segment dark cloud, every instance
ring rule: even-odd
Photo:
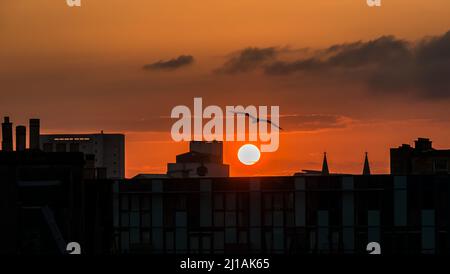
[[[427,95],[438,98],[445,97],[450,97],[450,31],[440,37],[435,37],[426,39],[419,43],[416,49],[415,55],[416,57],[417,82],[420,87],[427,91]]]
[[[285,75],[290,74],[297,71],[310,71],[317,70],[324,67],[324,63],[316,58],[310,58],[306,59],[289,62],[285,61],[276,61],[265,67],[265,73],[271,75]]]
[[[343,80],[360,81],[365,81],[372,91],[388,93],[392,94],[415,90],[419,96],[430,98],[437,98],[450,97],[450,48],[450,32],[441,36],[424,39],[417,43],[413,43],[397,39],[392,36],[385,36],[369,42],[358,42],[349,44],[335,45],[312,57],[293,61],[277,61],[265,67],[265,73],[271,75],[287,75],[295,72],[316,73],[321,73],[322,76],[329,75],[334,72],[338,71]]]
[[[162,60],[151,64],[144,65],[143,69],[146,70],[173,70],[190,65],[194,62],[194,57],[190,55],[181,55],[179,57],[165,61]]]
[[[228,61],[223,67],[234,73],[246,71],[250,69],[262,68],[265,74],[275,76],[291,75],[295,73],[313,74],[326,79],[333,77],[345,82],[364,82],[374,93],[399,94],[410,92],[425,98],[450,98],[450,31],[443,35],[424,39],[414,43],[402,40],[392,36],[383,36],[371,41],[360,41],[352,43],[334,45],[328,48],[311,52],[308,56],[280,60],[275,51],[268,57],[261,56],[247,66],[245,62],[236,57]]]
[[[233,74],[250,71],[255,69],[264,64],[268,61],[273,60],[277,54],[277,49],[273,47],[263,48],[253,48],[249,47],[237,53],[232,55],[230,59],[224,63],[222,67],[218,68],[215,72],[229,74]]]
[[[384,36],[375,40],[367,42],[359,42],[351,44],[338,45],[330,48],[326,51],[333,54],[324,62],[329,66],[337,66],[351,68],[369,65],[384,64],[402,64],[408,61],[412,56],[407,42],[405,41],[399,40],[392,36]]]
[[[291,61],[278,61],[268,65],[265,68],[265,73],[273,75],[285,75],[300,71],[304,71],[309,72],[313,71],[318,72],[329,71],[335,69],[346,69],[350,70],[359,69],[370,68],[374,69],[386,67],[395,67],[409,65],[413,55],[407,42],[399,40],[392,36],[384,36],[375,40],[367,42],[358,42],[347,44],[334,45],[322,51],[316,52],[312,57]]]

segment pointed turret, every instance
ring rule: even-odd
[[[327,160],[326,152],[324,152],[324,155],[322,169],[322,175],[329,175],[329,170]]]
[[[370,169],[370,167],[368,158],[368,154],[367,151],[365,154],[365,158],[363,170],[363,175],[369,175],[371,174]]]

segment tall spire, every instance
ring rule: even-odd
[[[326,153],[325,151],[324,154],[322,169],[322,175],[329,175],[329,172]]]
[[[365,158],[363,171],[363,175],[369,175],[371,174],[370,169],[370,167],[368,158],[368,154],[366,151],[365,156]]]

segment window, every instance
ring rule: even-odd
[[[121,210],[128,210],[129,208],[128,200],[128,196],[124,195],[121,198]]]
[[[216,211],[214,215],[214,225],[219,227],[223,227],[224,225],[224,212],[222,211]]]
[[[144,231],[141,236],[142,238],[142,242],[145,244],[149,244],[151,241],[151,236],[149,231]]]
[[[224,249],[225,235],[223,231],[217,231],[219,232],[214,232],[214,248],[216,253],[220,253],[223,252]]]
[[[435,172],[443,172],[447,173],[448,171],[448,161],[445,159],[436,159],[434,162],[434,166]]]
[[[226,209],[229,210],[235,210],[236,208],[236,194],[234,193],[230,193],[226,195]]]
[[[141,196],[141,204],[142,210],[147,211],[151,210],[150,209],[150,201],[147,197],[143,196],[142,198]]]
[[[130,217],[130,226],[134,227],[138,227],[140,224],[139,219],[140,215],[139,217],[139,212],[131,212]]]
[[[235,227],[237,225],[236,222],[236,213],[233,211],[227,211],[225,215],[225,223],[227,227]]]
[[[135,244],[140,242],[140,236],[139,229],[137,228],[133,228],[131,229],[130,230],[130,243],[131,243]]]
[[[66,144],[64,143],[57,143],[56,146],[56,152],[66,152]]]
[[[224,201],[223,194],[216,194],[214,197],[214,208],[217,210],[223,210],[224,208],[223,203],[224,205]]]
[[[131,196],[131,210],[134,211],[138,211],[139,209],[139,197],[140,196],[135,195]]]
[[[70,152],[78,152],[80,151],[80,147],[79,143],[71,143],[69,148]]]
[[[121,232],[121,248],[125,250],[128,250],[129,248],[130,239],[129,237],[129,233],[124,231],[125,232]]]
[[[51,143],[45,143],[44,142],[43,147],[44,152],[53,152],[53,144]]]
[[[151,216],[149,212],[144,212],[143,214],[142,212],[141,219],[142,217],[141,222],[141,226],[144,227],[150,227],[151,225]]]
[[[129,220],[129,213],[123,212],[121,214],[121,221],[120,219],[121,226],[125,226],[128,227],[130,225]]]
[[[165,234],[165,249],[167,253],[173,253],[175,248],[174,242],[175,244],[174,237],[174,232],[172,231],[167,231]]]
[[[214,226],[221,227],[225,226],[230,227],[243,226],[247,225],[246,214],[244,214],[247,204],[241,194],[233,193],[226,193],[222,194],[216,194],[214,197]]]
[[[294,226],[294,197],[293,193],[265,193],[263,196],[263,224],[266,226],[283,227],[285,224],[289,226]]]

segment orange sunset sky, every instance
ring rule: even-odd
[[[69,9],[64,0],[0,0],[0,116],[10,115],[15,124],[26,124],[29,117],[40,117],[43,133],[92,133],[101,131],[126,134],[126,165],[128,178],[139,173],[165,173],[167,163],[175,161],[175,155],[187,151],[188,143],[173,143],[170,136],[171,121],[167,118],[175,105],[187,105],[193,108],[193,97],[202,97],[204,105],[280,105],[282,131],[279,150],[274,153],[263,153],[260,162],[251,167],[245,166],[237,161],[237,151],[242,143],[225,142],[225,163],[231,164],[231,176],[268,175],[290,175],[303,169],[320,169],[323,152],[327,150],[330,172],[361,173],[364,153],[368,151],[373,173],[389,173],[389,148],[412,142],[419,136],[432,138],[435,148],[450,148],[450,9],[450,0],[384,0],[380,8],[369,8],[364,0],[82,0],[82,7]]]

